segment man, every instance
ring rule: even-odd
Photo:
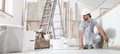
[[[90,11],[87,9],[83,9],[81,13],[81,14],[83,17],[83,21],[80,25],[80,48],[82,48],[87,49],[88,47],[93,48],[94,48],[94,46],[102,40],[103,37],[103,40],[107,41],[108,39],[108,38],[102,28],[95,20],[91,19]],[[95,26],[96,26],[98,30],[100,32],[100,36],[99,34],[95,34],[93,31],[93,30]]]

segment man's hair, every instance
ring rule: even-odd
[[[91,19],[91,14],[89,13],[90,14],[86,14],[90,16]]]

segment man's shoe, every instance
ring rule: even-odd
[[[88,45],[86,45],[82,48],[84,49],[88,49]]]
[[[92,49],[95,48],[91,45],[90,44],[88,48]]]

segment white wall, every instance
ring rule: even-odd
[[[95,18],[99,16],[100,14],[100,9],[103,8],[108,8],[108,9],[112,7],[118,3],[120,3],[120,0],[105,0],[103,4],[99,5],[101,6],[95,10],[91,12],[92,18]],[[102,21],[103,20],[99,19],[97,21],[102,27]],[[99,31],[95,28],[94,27],[94,32],[97,33]]]
[[[24,3],[23,0],[13,0],[13,14],[14,18],[13,16],[14,24],[19,25],[23,24],[22,23],[22,18],[23,6]]]
[[[120,23],[119,25],[120,21],[120,3],[119,5],[106,14],[101,17],[102,19],[102,24],[103,28],[106,32],[106,34],[109,35],[107,36],[111,38],[109,39],[110,41],[109,45],[112,46],[116,47],[120,47]],[[114,40],[111,40],[112,39]]]

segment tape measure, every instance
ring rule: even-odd
[[[103,47],[104,48],[108,48],[108,41],[104,40]]]
[[[108,43],[105,39],[104,41],[104,44]]]

